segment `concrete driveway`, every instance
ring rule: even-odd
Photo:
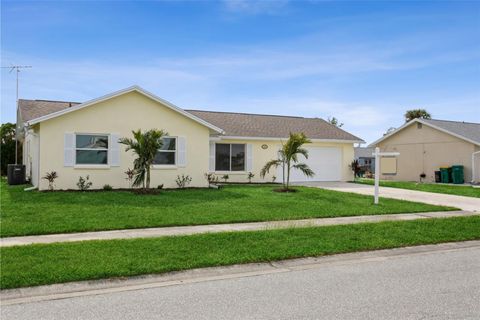
[[[456,207],[466,211],[480,211],[480,198],[468,197],[444,194],[418,191],[396,188],[384,187],[380,187],[380,197],[392,198],[396,199],[427,203],[430,204]],[[303,183],[295,183],[298,185],[321,188],[338,191],[355,193],[374,196],[374,187],[370,185],[342,182],[305,182]]]

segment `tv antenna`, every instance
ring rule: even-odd
[[[19,75],[20,69],[28,68],[32,68],[32,66],[22,65],[12,65],[14,66],[4,67],[0,67],[2,68],[6,68],[10,69],[9,73],[13,72],[15,69],[16,75],[16,97],[17,113],[18,115],[19,86]],[[16,129],[15,132],[15,164],[18,164],[18,138],[17,140],[18,134]]]

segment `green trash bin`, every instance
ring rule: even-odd
[[[441,177],[441,183],[450,183],[451,181],[451,168],[449,167],[442,167],[441,169],[440,167]]]
[[[464,182],[464,166],[462,165],[456,165],[452,166],[452,182],[455,184],[463,184]]]

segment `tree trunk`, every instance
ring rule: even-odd
[[[287,164],[287,175],[286,190],[290,189],[289,188],[290,171],[291,167],[290,165],[290,161],[288,161]]]
[[[148,165],[146,169],[147,170],[146,173],[146,185],[147,189],[150,189],[150,165]]]

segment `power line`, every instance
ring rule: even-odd
[[[17,117],[18,115],[18,110],[19,90],[19,75],[20,69],[28,68],[32,68],[32,66],[24,65],[15,65],[11,66],[5,66],[0,68],[6,68],[10,69],[9,73],[10,73],[15,70],[16,72],[16,93]],[[18,162],[18,141],[17,137],[18,137],[17,129],[16,127],[15,134],[15,164],[19,163]]]

